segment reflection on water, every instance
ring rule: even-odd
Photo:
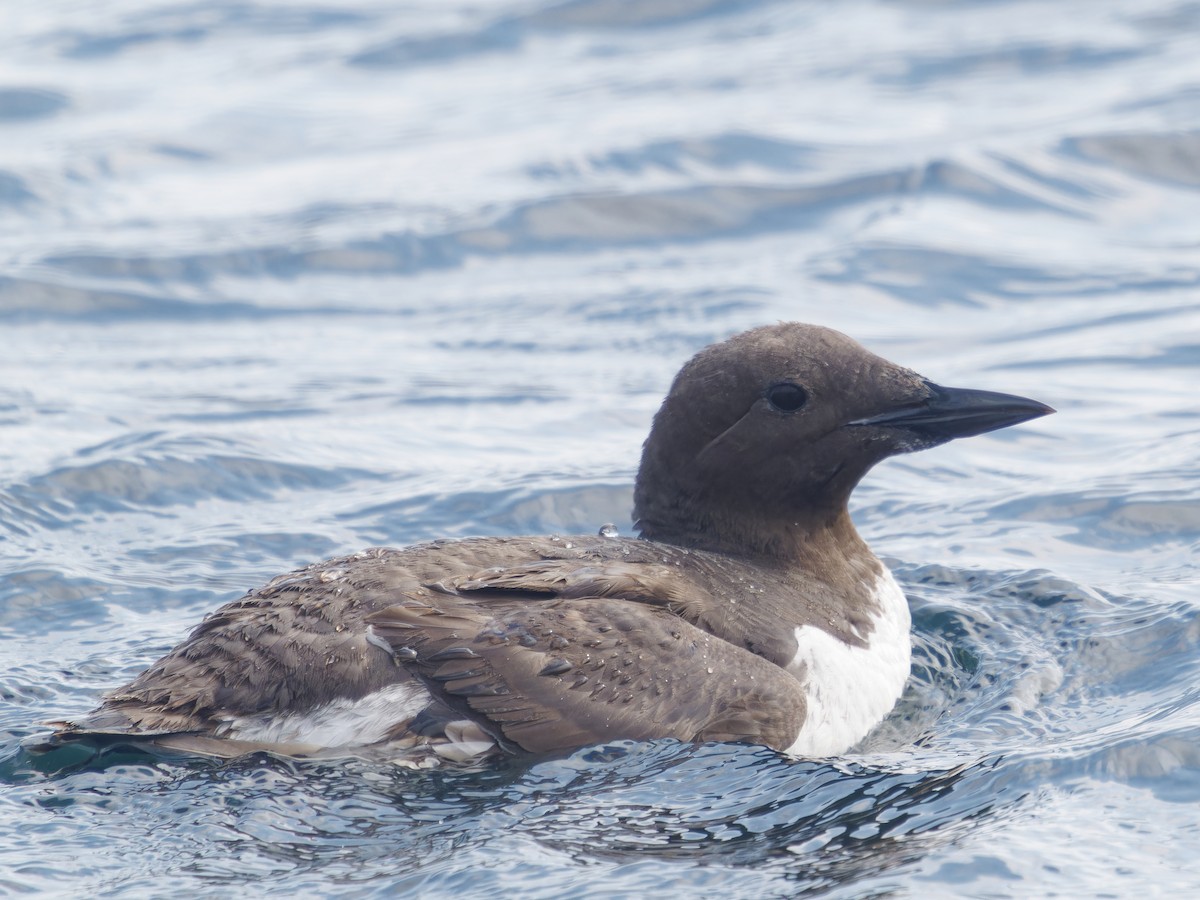
[[[985,895],[1195,894],[1200,786],[1196,548],[1200,547],[1200,305],[1196,6],[1185,2],[921,3],[533,2],[198,5],[166,0],[123,0],[74,8],[43,4],[6,16],[0,106],[6,153],[0,164],[0,314],[7,336],[0,390],[0,891],[224,894],[246,886],[288,894],[625,895]],[[129,753],[31,755],[21,748],[50,719],[76,717],[171,646],[206,612],[286,569],[365,546],[471,534],[592,533],[608,521],[628,535],[632,473],[648,422],[678,364],[699,346],[743,328],[786,318],[832,325],[940,382],[1034,395],[1061,410],[1055,418],[881,465],[855,496],[859,527],[896,571],[914,610],[914,676],[896,711],[845,760],[796,762],[754,747],[622,744],[474,773],[417,774],[358,763],[302,765],[261,756],[223,765]]]

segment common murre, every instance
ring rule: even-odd
[[[47,742],[143,743],[175,751],[227,757],[263,750],[294,756],[371,756],[410,765],[476,761],[498,752],[554,753],[616,738],[745,741],[804,756],[832,756],[848,750],[888,713],[901,693],[910,668],[909,612],[901,589],[853,528],[847,509],[849,494],[872,465],[889,456],[992,430],[1053,412],[1041,403],[1005,394],[944,388],[870,353],[841,333],[810,325],[784,324],[751,330],[703,350],[682,368],[654,420],[636,481],[634,516],[642,537],[480,538],[365,551],[284,575],[209,615],[184,641],[78,723],[63,725]]]

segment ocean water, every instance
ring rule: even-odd
[[[848,0],[837,4],[703,0],[341,0],[49,0],[0,8],[0,810],[0,893],[72,896],[569,896],[874,897],[1195,896],[1200,879],[1200,7],[1194,2]],[[283,571],[333,555],[447,535],[590,532],[611,520],[625,533],[640,442],[673,372],[697,348],[741,329],[782,319],[825,323],[942,383],[1027,394],[1057,407],[1059,415],[880,465],[854,497],[860,530],[897,573],[914,610],[914,675],[895,713],[845,758],[805,762],[738,745],[618,744],[477,773],[415,773],[362,763],[298,764],[260,756],[224,764],[129,755],[92,760],[35,757],[22,747],[48,720],[78,716],[172,646],[208,611]]]

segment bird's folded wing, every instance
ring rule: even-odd
[[[613,739],[743,740],[782,749],[793,742],[805,717],[805,699],[799,684],[781,668],[693,626],[662,608],[593,597],[481,606],[476,600],[438,602],[438,606],[412,601],[386,608],[367,617],[375,636],[391,646],[397,663],[419,674],[427,687],[445,702],[469,714],[502,738],[530,752],[558,751]]]
[[[704,606],[711,597],[694,582],[681,574],[678,568],[667,565],[605,561],[590,562],[550,559],[524,564],[492,567],[449,579],[433,586],[452,593],[466,594],[483,599],[506,596],[557,597],[567,599],[612,598],[665,607],[685,616],[689,610]]]

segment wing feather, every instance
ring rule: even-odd
[[[406,662],[449,705],[464,710],[509,741],[532,753],[558,751],[615,739],[745,740],[781,749],[791,744],[805,719],[805,698],[799,683],[778,667],[695,627],[660,608],[595,598],[467,607],[452,611],[416,605],[396,605],[367,617],[375,634],[404,655]]]

